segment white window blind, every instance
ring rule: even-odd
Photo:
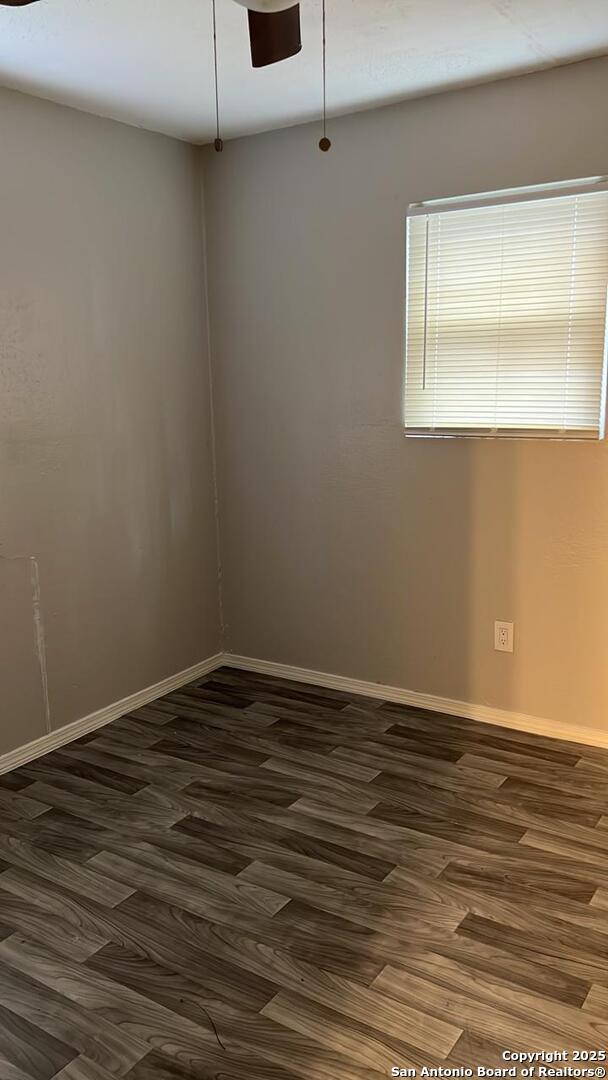
[[[606,352],[606,308],[608,277],[608,189],[555,194],[483,204],[483,196],[472,205],[450,208],[450,203],[422,204],[408,217],[405,421],[406,433],[526,435],[586,438],[603,437]]]

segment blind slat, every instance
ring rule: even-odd
[[[406,312],[405,428],[411,433],[524,433],[598,438],[603,432],[608,266],[608,190],[567,196],[420,214],[408,218],[408,289]]]

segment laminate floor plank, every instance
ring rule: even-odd
[[[382,782],[382,775],[369,785],[378,789],[378,800],[395,807],[424,812],[431,800],[435,814],[458,820],[474,820],[477,814],[519,826],[524,829],[553,827],[559,820],[569,825],[580,825],[586,828],[595,828],[602,814],[602,804],[577,796],[568,797],[562,793],[551,795],[540,787],[525,794],[508,787],[509,779],[493,794],[471,788],[459,791],[432,792],[422,778],[411,778],[406,785],[395,783],[394,779]]]
[[[297,764],[308,765],[322,773],[348,777],[365,782],[374,778],[381,769],[343,760],[338,757],[324,752],[322,747],[307,750],[301,746],[295,746],[287,741],[280,741],[270,737],[268,731],[264,736],[260,733],[251,734],[240,728],[231,735],[236,754],[244,751],[257,754],[259,760],[263,761],[271,757],[286,759]],[[206,732],[202,726],[198,733],[197,742],[205,757],[216,748],[223,749],[226,745],[226,740],[218,735],[218,728]],[[182,747],[181,757],[191,743],[182,730],[177,728],[170,733]],[[166,753],[178,752],[174,743],[169,739],[158,746]],[[316,747],[314,740],[310,740],[310,745]]]
[[[85,867],[62,857],[50,854],[42,848],[15,838],[0,836],[0,854],[5,862],[22,869],[31,870],[40,876],[64,885],[73,891],[94,898],[109,906],[115,906],[134,891],[130,886],[110,880],[105,876],[96,873],[90,862]]]
[[[92,957],[87,966],[108,976],[178,1015],[197,1023],[211,1021],[219,1044],[227,1053],[254,1059],[267,1059],[306,1077],[315,1076],[322,1080],[333,1080],[334,1075],[344,1076],[349,1080],[363,1080],[363,1074],[351,1065],[347,1057],[340,1054],[335,1046],[322,1052],[305,1035],[295,1034],[274,1021],[263,1009],[257,1013],[244,1010],[206,994],[196,983],[173,975],[164,968],[116,946],[109,946],[96,957]]]
[[[224,793],[238,797],[252,798],[280,806],[286,807],[296,802],[302,795],[303,791],[310,791],[314,798],[331,803],[336,803],[355,812],[367,813],[381,801],[381,796],[369,791],[356,791],[336,790],[329,784],[314,785],[295,777],[289,777],[276,771],[269,771],[269,781],[265,782],[264,773],[254,778],[234,778],[228,777],[224,780],[215,780],[197,781],[183,789],[185,794],[195,798],[199,795],[214,797],[215,793]]]
[[[514,948],[509,949],[508,944],[502,940],[499,947],[462,935],[459,930],[454,934],[429,942],[429,947],[413,942],[408,950],[395,953],[392,960],[394,966],[406,966],[416,963],[417,970],[424,973],[433,970],[433,957],[438,955],[462,965],[466,972],[462,982],[470,982],[473,971],[504,981],[509,987],[537,993],[549,1002],[553,1000],[578,1007],[582,1006],[588,992],[589,978],[598,967],[574,974],[560,968],[558,959],[548,958],[546,964],[539,963],[537,956],[525,958]]]
[[[543,891],[530,888],[517,890],[509,895],[507,890],[489,893],[472,887],[451,884],[440,874],[438,879],[430,883],[408,868],[397,867],[386,880],[393,883],[399,882],[407,894],[419,896],[422,901],[435,897],[457,905],[468,906],[469,913],[503,922],[515,927],[541,932],[548,924],[557,932],[566,933],[570,926],[587,930],[592,935],[602,937],[608,934],[608,917],[602,910],[595,910],[590,904],[578,903],[561,896],[551,901]]]
[[[422,806],[418,809],[409,809],[391,802],[386,801],[378,803],[370,812],[370,816],[387,823],[411,829],[441,838],[458,842],[465,840],[473,846],[483,849],[483,837],[489,837],[490,851],[495,849],[496,841],[509,843],[519,841],[526,831],[526,826],[519,823],[504,822],[498,818],[493,819],[480,812],[469,811],[460,812],[453,810],[442,812],[440,808],[426,806],[426,811]],[[309,806],[313,800],[303,800],[303,803],[294,804],[294,809],[299,809],[304,804]]]
[[[133,794],[149,781],[140,781],[132,775],[121,774],[113,769],[111,760],[103,762],[94,761],[92,766],[87,760],[86,747],[72,748],[68,746],[61,751],[56,751],[24,767],[23,772],[34,780],[43,780],[46,776],[51,784],[61,782],[71,791],[70,781],[74,779],[84,780],[124,794]]]
[[[106,802],[103,806],[97,799],[74,794],[62,788],[55,787],[45,782],[36,781],[26,790],[45,795],[50,806],[60,809],[87,822],[93,822],[111,828],[120,820],[124,827],[155,824],[162,829],[174,824],[186,815],[187,811],[167,810],[165,805],[159,805],[159,800],[148,797],[145,802],[139,799],[143,792],[148,792],[148,787],[128,798],[117,795],[114,802]]]
[[[393,868],[394,864],[340,848],[309,837],[260,822],[253,826],[244,826],[230,837],[220,827],[195,819],[188,819],[172,828],[171,833],[187,838],[206,837],[239,856],[243,864],[235,873],[239,874],[251,861],[264,861],[277,868],[295,872],[307,877],[311,880],[330,885],[382,881]]]
[[[469,1031],[465,1031],[460,1038],[446,1061],[446,1065],[464,1068],[471,1068],[475,1075],[480,1063],[491,1068],[505,1068],[505,1062],[501,1045]]]
[[[547,924],[542,928],[515,927],[476,915],[470,914],[462,921],[455,935],[515,952],[518,958],[549,968],[550,972],[557,970],[562,974],[572,975],[588,986],[594,983],[608,986],[608,940],[605,935],[581,931],[571,926],[556,933],[554,925]]]
[[[295,1080],[295,1074],[266,1060],[262,1065],[255,1064],[250,1057],[236,1059],[232,1054],[227,1061],[227,1055],[220,1050],[214,1052],[209,1050],[198,1060],[192,1056],[188,1063],[168,1056],[160,1052],[153,1052],[129,1072],[127,1080]]]
[[[76,831],[69,834],[62,829],[63,820],[70,820],[70,815],[62,815],[61,826],[59,814],[56,810],[51,808],[42,816],[34,820],[15,821],[0,815],[0,835],[9,842],[16,840],[24,841],[44,850],[45,853],[65,858],[76,863],[83,862],[98,851],[91,839],[89,825],[81,820],[71,818],[78,826]],[[5,860],[0,860],[4,869],[11,865]]]
[[[511,856],[496,856],[485,860],[482,867],[477,860],[458,857],[450,860],[441,873],[442,879],[451,883],[504,896],[528,889],[540,890],[551,896],[562,896],[587,904],[591,899],[598,884],[587,867],[570,866],[562,860],[545,860],[541,863],[521,860]]]
[[[487,737],[493,740],[499,739],[501,744],[507,743],[513,744],[518,752],[522,750],[539,753],[545,750],[573,755],[577,759],[587,756],[592,760],[596,758],[601,763],[606,763],[606,751],[586,744],[530,733],[524,733],[519,730],[437,712],[431,712],[421,709],[384,702],[379,705],[380,713],[393,716],[393,722],[409,727],[419,728],[434,733],[445,731],[461,737],[469,735],[477,741],[480,737]]]
[[[591,904],[603,910],[608,910],[608,889],[604,888],[598,888],[594,893],[590,901]]]
[[[482,746],[477,754],[465,753],[459,758],[458,763],[466,768],[498,774],[503,777],[509,777],[576,795],[587,794],[601,797],[605,789],[605,781],[602,770],[575,766],[568,768],[552,764],[543,765],[541,771],[534,760],[526,760],[525,756],[521,755],[508,761],[499,761],[484,755]]]
[[[78,1002],[67,997],[62,990],[55,991],[41,979],[32,978],[0,961],[0,1004],[7,1009],[29,1023],[36,1031],[35,1041],[44,1045],[47,1036],[74,1049],[74,1056],[80,1054],[117,1077],[121,1077],[146,1054],[146,1049],[133,1035],[101,1017],[91,1013]]]
[[[524,835],[525,830],[503,823],[489,823],[479,815],[476,821],[477,827],[422,813],[407,813],[401,809],[382,804],[376,807],[367,815],[359,815],[323,804],[303,797],[287,811],[331,824],[340,825],[349,830],[394,846],[397,862],[407,862],[407,851],[415,844],[422,847],[446,850],[444,844],[452,844],[452,852],[475,850],[492,853],[500,852],[506,843],[517,841]],[[269,820],[268,812],[263,812],[264,819]],[[401,849],[405,852],[402,859],[398,854]]]
[[[462,792],[487,788],[494,789],[500,787],[508,777],[486,770],[469,768],[457,762],[421,762],[419,755],[402,752],[397,756],[390,754],[383,748],[372,742],[363,739],[358,747],[338,746],[331,756],[347,761],[359,762],[377,770],[378,774],[370,785],[374,787],[389,788],[394,787],[400,790],[403,785],[398,781],[413,779],[431,786]]]
[[[113,749],[99,750],[95,741],[77,750],[66,749],[65,756],[71,759],[81,760],[101,769],[110,769],[127,778],[136,778],[141,788],[159,782],[159,769],[162,769],[163,785],[182,788],[197,781],[224,784],[231,776],[238,780],[249,777],[265,780],[251,764],[241,764],[238,760],[226,761],[229,771],[216,764],[211,754],[205,756],[204,762],[185,761],[174,755],[165,754],[157,750],[138,749],[118,743],[112,743],[106,738],[104,745]]]
[[[52,1036],[42,1033],[19,1015],[0,1005],[0,1053],[11,1063],[35,1080],[49,1080],[56,1075],[57,1071],[74,1058],[75,1054],[73,1048],[61,1042]]]
[[[382,736],[389,724],[375,713],[373,722],[357,714],[348,714],[347,734],[345,731],[345,713],[311,708],[299,709],[289,702],[282,703],[278,699],[276,703],[257,703],[246,710],[246,717],[265,718],[273,723],[269,727],[277,725],[276,730],[280,731],[283,724],[290,725],[295,732],[325,740],[338,742],[347,735],[349,739],[366,737],[371,730]]]
[[[112,739],[139,746],[152,747],[163,737],[163,729],[155,726],[129,715],[125,715],[111,724]],[[76,741],[76,745],[84,745],[100,737],[98,731],[94,731]],[[109,729],[104,727],[104,733]]]
[[[166,696],[168,703],[187,704],[191,702],[195,705],[199,703],[226,706],[234,710],[243,711],[254,703],[255,697],[250,694],[244,694],[238,691],[232,691],[214,684],[213,680],[209,680],[197,687],[187,686]]]
[[[575,1040],[580,1037],[587,1046],[594,1035],[581,1013],[581,1007],[586,999],[585,987],[572,981],[569,988],[572,992],[566,1000],[545,992],[539,993],[527,987],[512,985],[510,979],[495,971],[472,966],[467,956],[454,957],[437,952],[409,953],[400,962],[400,966],[407,973],[431,982],[450,991],[461,992],[463,986],[467,987],[468,995],[490,1004],[500,1001],[500,1008],[511,1015],[520,1017],[525,1021],[533,1021],[542,1027],[550,1029],[554,1026],[561,1033]],[[604,1037],[603,1032],[597,1032],[600,1038]],[[382,982],[382,974],[375,981]],[[564,982],[563,989],[568,987]]]
[[[297,700],[330,705],[334,703],[339,707],[345,708],[352,703],[362,705],[373,710],[381,706],[381,700],[350,692],[255,672],[244,672],[226,665],[214,673],[212,677],[215,682],[230,683],[237,686],[245,685],[250,688],[255,699],[258,690],[284,697],[291,697]]]
[[[209,732],[203,746],[195,746],[184,741],[168,739],[160,741],[157,748],[159,752],[178,760],[182,766],[199,764],[205,767],[216,765],[220,768],[235,768],[240,764],[259,765],[268,759],[268,753],[261,751],[257,751],[234,741],[223,738],[214,730]]]
[[[223,667],[0,778],[0,1080],[381,1080],[393,1068],[504,1066],[502,1049],[601,1049],[608,1039],[608,751],[262,674]]]
[[[427,902],[419,896],[413,896],[390,886],[370,886],[359,883],[349,886],[343,881],[335,888],[259,862],[253,862],[238,877],[248,882],[257,883],[263,879],[277,888],[282,888],[284,894],[351,921],[383,933],[391,934],[397,938],[404,934],[408,936],[417,929],[432,927],[455,930],[469,910],[453,903],[434,901]]]
[[[108,979],[86,965],[73,965],[44,948],[16,934],[0,946],[0,960],[16,970],[35,978],[53,991],[59,992],[74,1003],[83,1005],[85,1009],[133,1037],[144,1053],[154,1049],[162,1049],[188,1058],[191,1054],[198,1055],[209,1046],[214,1046],[217,1038],[210,1020],[205,1017],[195,1023],[133,990],[115,979]]]
[[[591,1012],[595,1015],[605,1018],[608,1013],[608,988],[605,986],[600,986],[593,984],[583,1004],[583,1009]]]
[[[262,1013],[280,1024],[340,1053],[354,1062],[370,1076],[390,1076],[390,1068],[398,1061],[400,1065],[418,1069],[424,1066],[432,1067],[434,1058],[395,1038],[380,1034],[362,1022],[354,1021],[328,1008],[324,1008],[305,998],[285,992],[280,992],[263,1008]]]
[[[9,791],[18,792],[30,782],[24,777],[21,769],[4,773],[0,775],[0,787]]]
[[[554,1049],[559,1039],[559,1048],[571,1049],[604,1046],[607,1037],[608,1017],[603,1021],[591,1017],[586,1022],[582,1009],[572,1010],[579,1015],[569,1015],[566,1019],[555,1004],[551,1002],[551,1010],[543,1010],[539,1017],[533,1012],[523,1016],[524,1010],[511,1011],[508,1007],[517,991],[506,993],[502,984],[491,998],[481,998],[474,992],[463,993],[460,988],[448,989],[444,985],[403,970],[388,966],[371,986],[409,1005],[413,1003],[464,1027],[482,1037],[486,1037],[508,1048],[526,1047],[531,1050]]]
[[[158,709],[152,704],[131,711],[128,715],[137,719],[142,719],[154,725],[164,725],[172,715]]]
[[[537,784],[510,777],[501,785],[500,798],[512,801],[515,805],[529,806],[537,812],[550,817],[552,821],[559,820],[564,811],[568,811],[565,820],[577,821],[575,816],[580,810],[580,815],[599,819],[592,824],[596,825],[605,810],[605,804],[600,794],[595,798],[589,793],[567,795],[561,792],[557,794],[542,784],[542,777]],[[580,824],[590,824],[582,820]]]
[[[112,1074],[105,1069],[82,1056],[80,1056],[71,1062],[55,1076],[54,1080],[113,1080]]]
[[[249,1009],[259,1010],[274,993],[273,984],[227,962],[224,957],[219,960],[205,947],[213,936],[213,924],[180,908],[174,908],[138,893],[117,908],[110,911],[82,898],[74,899],[58,888],[46,889],[37,901],[51,919],[59,910],[81,934],[99,938],[99,948],[111,943],[124,947],[188,979],[196,979],[212,993]],[[269,933],[271,942],[278,939],[281,944],[292,943],[285,933],[280,938],[280,927],[269,932],[268,927],[273,927],[272,920],[257,920],[250,916],[244,917],[242,910],[224,905],[214,913],[218,919],[255,933],[258,938],[265,940]],[[34,882],[29,882],[28,894],[35,903]],[[313,952],[309,941],[308,954]]]
[[[0,1053],[0,1075],[3,1080],[34,1080],[31,1073],[26,1074],[22,1069],[15,1065]],[[55,1074],[56,1078],[62,1074]]]
[[[273,717],[257,716],[213,702],[209,703],[196,701],[183,695],[179,702],[174,695],[167,699],[167,709],[179,712],[176,719],[171,718],[160,730],[165,738],[173,737],[186,738],[201,746],[199,724],[222,733],[237,733],[242,730],[256,733],[274,725]],[[163,700],[158,707],[164,708]]]
[[[212,933],[206,936],[205,947],[214,955],[265,979],[281,988],[296,992],[322,1005],[334,1008],[352,1018],[370,1023],[379,1031],[399,1038],[406,1024],[411,1032],[409,1041],[423,1049],[431,1047],[441,1057],[445,1056],[461,1033],[453,1026],[429,1017],[414,1008],[401,1010],[398,1004],[385,995],[377,995],[354,981],[330,973],[315,965],[297,960],[288,949],[268,948],[240,930],[226,925],[216,925]]]
[[[14,792],[0,787],[0,813],[7,813],[18,819],[25,819],[29,820],[37,818],[48,810],[47,805],[21,792]]]
[[[179,832],[180,826],[194,819],[185,819],[169,829],[160,830],[144,825],[130,828],[127,837],[119,828],[111,829],[91,824],[84,832],[77,818],[59,811],[57,819],[50,820],[56,812],[52,811],[45,818],[39,842],[46,845],[55,843],[59,850],[63,848],[74,857],[75,861],[87,862],[95,856],[105,850],[133,858],[144,865],[155,860],[161,852],[167,852],[167,859],[174,855],[183,857],[204,867],[209,867],[234,875],[244,868],[250,860],[231,852],[230,846],[214,842],[200,831],[198,836],[186,830]],[[78,842],[83,834],[86,840]]]
[[[238,827],[229,832],[221,827],[197,818],[186,818],[171,828],[170,835],[183,834],[193,839],[212,843],[230,851],[241,852],[245,859],[244,845],[251,843],[255,845],[266,844],[280,855],[295,854],[345,869],[371,880],[383,880],[396,864],[393,860],[359,850],[352,842],[351,834],[336,829],[333,839],[322,839],[313,834],[263,822],[258,819],[253,821],[242,815]],[[252,861],[248,855],[246,862]],[[239,867],[236,873],[245,866]]]
[[[425,739],[432,743],[440,742],[442,746],[453,747],[462,752],[473,752],[482,746],[485,755],[498,759],[510,760],[512,756],[518,759],[522,757],[527,761],[538,760],[539,768],[549,763],[570,767],[576,764],[580,757],[580,752],[563,749],[561,742],[556,741],[550,746],[539,746],[523,735],[517,741],[506,739],[502,734],[484,735],[472,729],[457,731],[448,725],[440,725],[432,730],[428,724],[424,733],[419,729],[414,729],[401,723],[396,723],[387,730],[387,736],[407,741],[421,739],[424,743]]]
[[[106,943],[106,939],[96,934],[86,934],[81,926],[75,927],[72,921],[66,918],[64,912],[55,912],[51,921],[45,909],[27,898],[27,882],[24,888],[19,878],[19,872],[9,871],[0,876],[0,908],[5,923],[11,927],[12,932],[18,931],[24,935],[49,945],[60,954],[79,962],[83,962]]]
[[[520,845],[532,848],[536,852],[543,852],[559,855],[566,859],[570,858],[574,861],[581,862],[598,867],[600,872],[606,868],[608,855],[605,849],[605,842],[608,838],[608,832],[602,837],[602,830],[599,826],[592,830],[587,830],[590,835],[590,840],[587,835],[576,837],[566,835],[566,830],[556,829],[556,831],[534,829],[526,830],[520,841]]]
[[[121,907],[120,915],[131,923],[122,921],[111,939],[136,945],[141,952],[161,960],[164,966],[201,979],[222,997],[227,993],[209,983],[209,972],[224,971],[229,997],[238,1002],[246,991],[248,997],[263,998],[258,1007],[262,1007],[276,992],[276,986],[264,976],[258,976],[241,967],[238,972],[233,963],[226,960],[223,946],[215,941],[221,926],[244,932],[261,946],[281,949],[299,961],[368,985],[395,954],[396,940],[390,938],[390,948],[381,949],[381,943],[375,935],[372,943],[362,938],[359,927],[342,920],[327,933],[327,922],[323,940],[316,931],[317,923],[295,911],[293,920],[282,916],[296,906],[291,903],[271,919],[261,919],[243,911],[224,908],[217,914],[215,923],[153,898],[138,893]],[[246,1002],[246,1007],[256,1007]]]
[[[175,858],[171,863],[160,856],[155,866],[144,865],[108,852],[102,852],[87,863],[113,881],[124,883],[131,894],[137,889],[174,902],[196,914],[206,915],[216,906],[224,903],[242,907],[271,916],[288,902],[287,897],[238,877],[233,877],[210,869],[198,871],[195,863],[183,870]]]
[[[138,859],[145,863],[145,854],[150,846],[178,854],[205,865],[209,865],[232,874],[237,873],[248,861],[231,854],[226,848],[203,837],[187,839],[174,829],[159,830],[146,822],[136,825],[130,822],[128,832],[121,831],[119,819],[112,820],[115,828],[107,828],[95,822],[86,821],[60,809],[53,809],[34,823],[21,823],[17,826],[8,825],[0,819],[0,835],[11,835],[11,828],[19,838],[35,841],[41,847],[56,854],[65,856],[75,862],[85,862],[103,850],[110,850],[129,855],[136,851]]]
[[[253,811],[255,818],[270,824],[278,825],[298,834],[308,836],[385,860],[391,864],[423,868],[434,877],[451,858],[479,856],[479,838],[475,836],[475,844],[460,840],[451,840],[414,829],[382,822],[365,815],[357,815],[326,804],[299,799],[297,811],[292,808],[277,813],[274,809]],[[527,849],[516,844],[507,845],[496,838],[484,837],[482,847],[484,857],[514,850],[527,854]]]

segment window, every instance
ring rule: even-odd
[[[606,347],[606,309],[608,278],[608,183],[599,180],[424,203],[410,207],[407,224],[407,264],[405,418],[406,434],[530,436],[601,438],[604,434]]]

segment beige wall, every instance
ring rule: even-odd
[[[31,557],[38,561],[41,624],[45,634],[50,724],[55,729],[197,662],[218,650],[217,558],[211,475],[206,325],[204,321],[200,205],[196,152],[186,145],[11,92],[0,90],[0,753],[45,733],[46,704],[36,631],[36,592]]]
[[[240,653],[605,729],[608,724],[608,445],[598,444],[405,439],[401,428],[404,214],[409,201],[608,172],[605,104],[608,94],[608,59],[407,103],[331,122],[332,151],[326,156],[317,151],[318,124],[232,142],[220,157],[204,151],[213,364],[216,391],[224,597],[229,647]],[[493,619],[515,620],[516,652],[511,656],[493,651]]]

